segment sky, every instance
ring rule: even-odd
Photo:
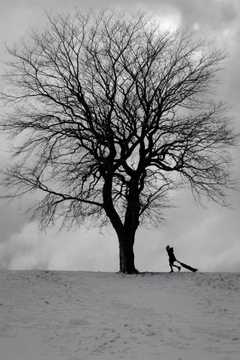
[[[240,109],[240,73],[239,69],[240,47],[240,0],[151,0],[145,1],[87,0],[40,0],[0,0],[0,74],[4,73],[4,62],[8,61],[5,45],[12,45],[27,37],[28,32],[33,28],[41,31],[46,20],[46,12],[52,15],[70,11],[106,8],[121,9],[130,12],[145,11],[162,25],[162,29],[173,31],[182,25],[196,32],[224,50],[227,54],[217,91],[222,99],[227,103],[234,127],[240,131],[240,122],[238,116]],[[174,203],[175,207],[168,210],[165,222],[161,223],[158,228],[142,228],[137,232],[135,246],[136,267],[143,271],[168,271],[168,264],[165,248],[167,244],[174,245],[177,258],[204,271],[240,271],[240,191],[235,191],[229,194],[230,207],[226,208],[209,202],[201,205],[193,201],[190,191],[181,191],[176,196]],[[40,231],[38,223],[31,220],[24,210],[30,199],[20,199],[10,203],[0,202],[0,268],[19,269],[35,269],[114,271],[118,271],[118,245],[116,236],[111,228],[98,229],[89,224],[83,227],[60,231],[56,228],[51,228],[44,232]],[[0,134],[0,165],[2,169],[9,162],[9,142]],[[233,151],[233,174],[240,186],[240,146]]]

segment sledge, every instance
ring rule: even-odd
[[[191,271],[194,272],[198,271],[198,269],[192,267],[179,261],[177,261],[182,267]]]

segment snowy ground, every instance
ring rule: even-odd
[[[143,274],[136,276],[126,276],[110,273],[31,271],[0,271],[0,360],[117,360],[121,359],[132,360],[213,360],[217,359],[226,360],[240,360],[240,274],[226,273],[165,273]]]

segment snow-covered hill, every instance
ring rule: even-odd
[[[135,276],[127,276],[111,273],[32,271],[0,271],[0,360],[121,360],[156,360],[240,360],[240,274],[226,273],[153,273],[147,273]]]

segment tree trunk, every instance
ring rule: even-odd
[[[130,236],[120,236],[119,239],[119,255],[120,271],[121,273],[132,274],[137,274],[138,272],[139,271],[135,268],[134,255],[134,248],[133,250],[134,244],[134,237]]]
[[[119,238],[120,254],[120,272],[130,274],[134,274],[139,273],[135,267],[134,258],[134,243],[136,231],[139,225],[139,213],[140,207],[139,203],[138,180],[132,178],[129,187],[129,191],[127,199],[128,203],[127,207],[123,226],[123,230],[120,234]]]
[[[105,177],[105,182],[103,188],[103,192],[104,208],[107,216],[109,217],[110,221],[118,236],[119,241],[119,245],[120,273],[133,274],[139,273],[135,267],[134,258],[134,250],[133,250],[135,235],[137,228],[139,224],[139,195],[137,189],[136,181],[132,181],[131,191],[129,191],[128,200],[128,204],[125,216],[124,224],[121,220],[114,206],[112,196],[112,177],[107,173]]]

